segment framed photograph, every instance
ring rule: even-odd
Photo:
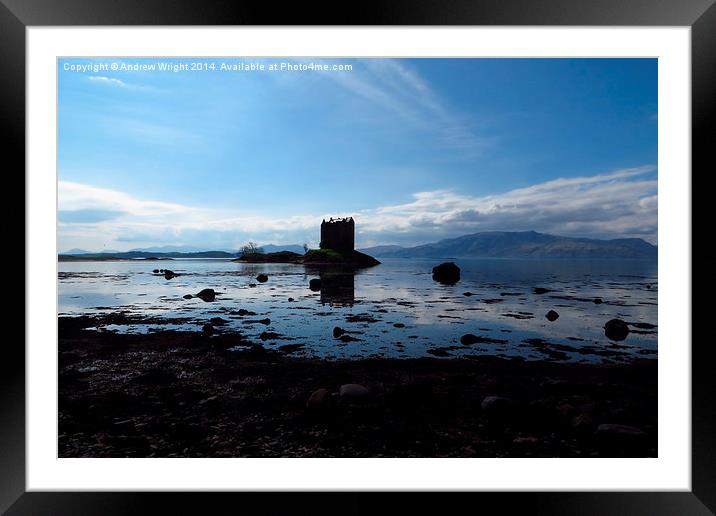
[[[709,306],[692,303],[692,277],[709,277],[708,264],[692,258],[693,170],[710,167],[716,82],[716,8],[708,1],[643,6],[637,2],[540,3],[508,2],[500,8],[461,2],[445,7],[380,4],[347,20],[329,11],[272,13],[246,3],[110,4],[5,2],[0,9],[3,109],[10,151],[26,171],[26,347],[9,350],[3,393],[3,508],[10,514],[124,514],[138,510],[224,511],[251,498],[262,511],[280,512],[302,500],[312,514],[328,491],[368,510],[372,492],[467,492],[502,512],[672,514],[711,514],[715,509],[713,378],[707,341],[694,338],[692,323]],[[423,496],[405,502],[425,510]]]

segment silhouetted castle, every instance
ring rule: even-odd
[[[352,217],[336,219],[331,218],[327,221],[323,220],[321,226],[321,234],[320,249],[332,249],[340,251],[354,251],[355,225],[354,221]]]

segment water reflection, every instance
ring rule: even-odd
[[[352,307],[355,302],[355,270],[345,268],[333,267],[321,267],[310,272],[318,275],[321,281],[320,288],[320,301],[322,305],[328,305],[332,307]]]

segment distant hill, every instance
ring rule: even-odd
[[[611,259],[657,259],[657,247],[639,238],[603,240],[583,238],[564,237],[534,232],[502,232],[492,231],[472,234],[414,247],[380,246],[360,250],[370,255],[385,258],[447,258],[451,257],[500,258]]]
[[[138,259],[161,259],[184,258],[234,258],[236,254],[223,251],[207,251],[183,253],[179,252],[161,253],[154,253],[142,251],[130,251],[126,252],[98,253],[75,254],[63,253],[59,255],[59,261],[80,261],[84,260],[91,261],[119,260]]]
[[[367,248],[359,249],[359,251],[373,256],[379,255],[384,256],[392,252],[398,251],[407,249],[403,247],[398,245],[381,245]]]
[[[196,253],[207,252],[208,249],[194,246],[156,246],[154,247],[140,248],[132,249],[127,252],[143,252],[156,254],[173,253]],[[231,253],[231,249],[220,249],[217,251],[221,251]],[[216,250],[210,251],[215,253]],[[109,252],[108,250],[103,252]]]
[[[290,245],[292,244],[284,245],[278,245],[268,244],[259,246],[267,253],[272,253],[284,251],[288,251],[299,254],[303,255],[304,251],[303,246],[299,245]]]

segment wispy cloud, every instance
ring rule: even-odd
[[[640,237],[655,243],[657,234],[657,182],[653,166],[614,171],[599,175],[558,179],[489,196],[471,196],[448,190],[414,193],[411,202],[372,208],[356,213],[305,213],[285,218],[240,213],[225,210],[193,207],[179,204],[140,199],[122,192],[71,182],[59,181],[60,210],[65,213],[80,212],[112,216],[98,216],[94,222],[87,217],[71,220],[60,218],[61,248],[78,247],[98,249],[104,246],[120,248],[168,244],[236,248],[248,240],[255,240],[261,243],[308,243],[318,245],[318,229],[321,219],[330,216],[353,215],[358,223],[358,244],[364,246],[387,243],[414,244],[486,230],[533,230],[561,235],[603,238]]]
[[[124,88],[129,88],[130,86],[129,84],[119,79],[103,76],[88,76],[88,80],[98,83],[113,86]]]
[[[359,97],[386,110],[418,128],[435,134],[438,140],[447,148],[459,151],[465,157],[474,157],[483,151],[489,140],[485,135],[478,135],[473,124],[445,101],[418,72],[397,60],[389,59],[367,59],[361,61],[360,68],[349,72],[324,72],[325,76],[330,78],[338,85]]]
[[[203,137],[200,133],[161,123],[134,118],[118,116],[110,116],[99,119],[99,124],[101,128],[116,137],[127,138],[149,145],[171,146],[182,149],[203,150],[202,145],[206,143]]]
[[[91,75],[86,78],[96,84],[128,90],[134,90],[143,92],[166,93],[164,90],[149,85],[132,82],[128,82],[117,78],[100,75]]]

